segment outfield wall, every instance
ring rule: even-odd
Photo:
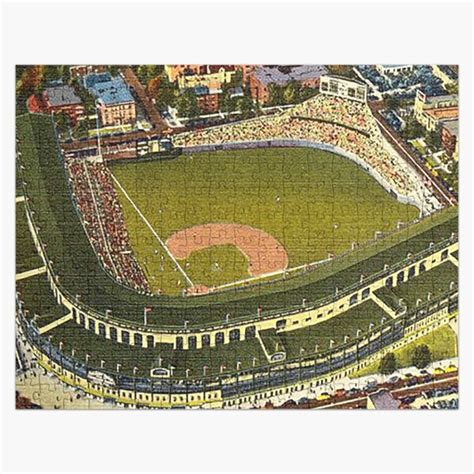
[[[182,151],[185,153],[213,152],[221,150],[233,150],[259,148],[282,147],[305,147],[334,153],[350,160],[354,162],[372,176],[381,186],[401,203],[413,205],[420,210],[420,217],[428,214],[424,208],[423,202],[415,197],[401,194],[377,171],[368,165],[366,162],[356,155],[332,144],[302,140],[279,139],[279,140],[248,141],[218,144],[199,145],[191,146],[183,146]]]

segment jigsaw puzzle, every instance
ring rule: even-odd
[[[458,71],[454,65],[51,65],[17,66],[16,174],[16,408],[71,409],[163,408],[272,409],[288,408],[443,409],[458,408]]]

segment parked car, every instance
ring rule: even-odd
[[[321,392],[316,398],[316,400],[320,401],[329,399],[330,397],[330,395],[326,392]]]
[[[389,383],[394,384],[398,382],[399,380],[400,382],[400,377],[396,375],[392,376],[388,379],[388,381]]]

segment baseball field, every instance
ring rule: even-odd
[[[420,214],[415,207],[400,203],[354,163],[333,153],[305,148],[267,148],[263,149],[220,151],[180,156],[176,159],[117,163],[112,166],[115,184],[134,251],[154,291],[169,294],[181,293],[185,288],[200,291],[204,288],[229,284],[239,280],[258,277],[324,260],[331,255],[338,255],[373,238],[375,233],[395,230],[398,222],[411,222]]]

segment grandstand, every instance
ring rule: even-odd
[[[100,163],[63,158],[50,116],[26,115],[17,118],[19,174],[25,201],[17,204],[17,230],[21,244],[17,248],[17,274],[46,265],[46,270],[17,282],[17,306],[19,320],[42,366],[70,384],[80,386],[89,393],[123,403],[156,406],[222,405],[230,400],[245,400],[277,387],[288,387],[359,369],[361,361],[378,359],[387,351],[447,323],[457,307],[457,208],[441,209],[414,173],[386,148],[380,133],[366,104],[351,104],[332,97],[317,97],[281,114],[180,135],[175,140],[188,153],[215,150],[215,146],[253,147],[257,144],[288,146],[316,143],[345,154],[379,178],[399,199],[418,205],[425,219],[345,253],[323,265],[288,278],[192,297],[151,294],[144,271],[135,258],[119,195],[112,185],[109,167]]]
[[[269,142],[281,146],[309,146],[333,151],[354,161],[367,171],[386,189],[395,194],[399,200],[416,205],[424,216],[440,208],[440,204],[414,170],[410,168],[400,156],[388,146],[367,104],[360,103],[330,96],[319,95],[301,104],[278,114],[256,118],[252,120],[175,135],[174,143],[188,153],[216,149],[242,148],[256,146],[269,146]],[[310,118],[319,121],[317,127]]]

